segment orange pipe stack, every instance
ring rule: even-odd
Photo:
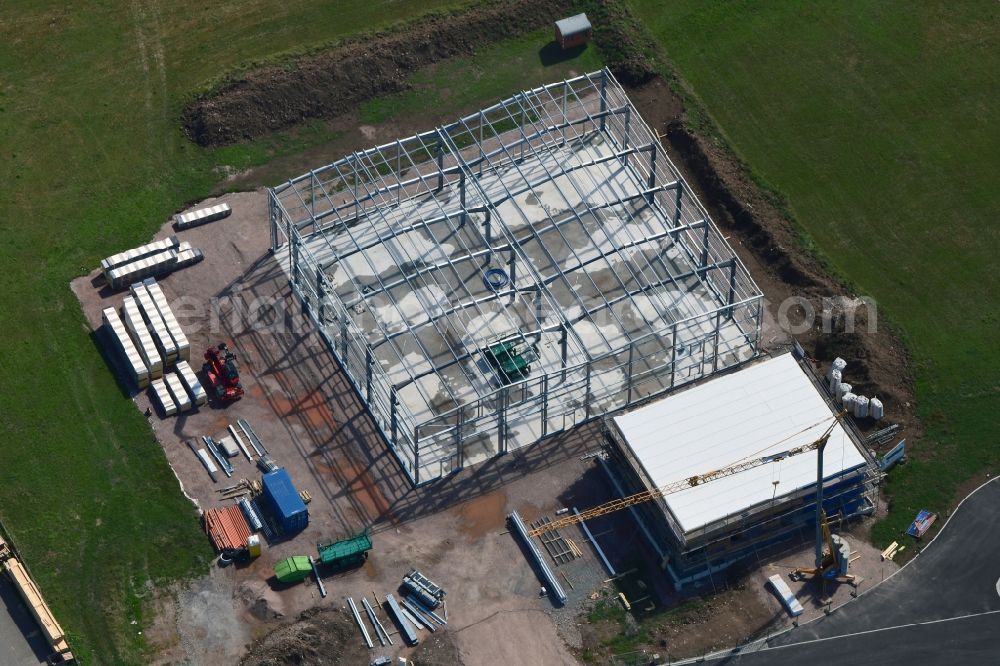
[[[241,510],[237,504],[232,506],[207,509],[203,515],[206,532],[218,551],[222,551],[226,549],[240,549],[246,546],[247,539],[251,536],[251,531]]]

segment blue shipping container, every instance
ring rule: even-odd
[[[300,531],[308,525],[308,510],[298,493],[285,469],[279,468],[262,476],[263,490],[284,533],[291,533]]]

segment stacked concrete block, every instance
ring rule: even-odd
[[[172,236],[166,239],[149,243],[145,245],[118,253],[102,260],[101,266],[106,278],[110,279],[110,273],[112,269],[136,262],[141,259],[167,251],[172,250],[178,247],[179,242],[176,236]]]
[[[148,278],[143,283],[159,312],[178,351],[178,360],[190,361],[190,343],[177,321],[159,284],[152,278]]]
[[[132,296],[124,298],[122,310],[122,318],[145,364],[149,370],[150,378],[155,379],[163,376],[163,361],[143,318],[138,305]]]
[[[224,203],[209,207],[182,214],[178,214],[174,216],[174,228],[179,231],[211,222],[228,217],[231,213],[231,209],[228,203]]]
[[[179,361],[176,367],[177,373],[192,399],[195,405],[199,406],[207,403],[207,393],[187,361]]]
[[[163,358],[164,366],[168,367],[178,360],[179,356],[177,347],[163,318],[151,295],[142,283],[136,283],[131,286],[131,292],[138,304],[151,333],[154,341]]]
[[[102,313],[103,322],[118,352],[125,362],[125,366],[131,380],[140,388],[148,385],[150,380],[148,370],[141,355],[134,345],[126,327],[121,320],[114,308],[106,308]]]
[[[198,262],[204,257],[201,251],[192,247],[188,242],[177,242],[176,236],[166,240],[153,243],[106,259],[101,263],[108,283],[113,289],[120,289],[135,282],[154,276],[162,275]],[[112,263],[125,257],[124,263]]]
[[[164,378],[160,378],[151,382],[152,394],[160,408],[161,414],[165,417],[173,415],[177,413],[177,407],[171,395]]]
[[[185,412],[190,410],[194,406],[181,380],[176,373],[167,373],[164,377],[165,383],[173,400],[176,405],[179,412]]]

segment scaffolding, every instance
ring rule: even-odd
[[[448,125],[345,157],[268,191],[271,246],[297,294],[413,483],[421,484],[757,356],[762,317],[762,294],[611,73],[604,70],[520,93]]]
[[[801,476],[778,495],[784,458],[775,458],[771,480],[747,479],[745,471],[732,477],[741,489],[744,502],[730,512],[684,527],[676,508],[664,497],[630,507],[633,519],[677,591],[708,581],[713,586],[725,581],[727,570],[742,563],[760,563],[761,558],[808,540],[815,535],[816,481],[812,473],[804,484]],[[853,455],[837,454],[835,449],[827,448],[827,463],[823,480],[823,509],[840,526],[846,521],[875,512],[878,499],[879,468],[873,453],[864,443],[865,439],[849,416],[835,427],[832,440],[837,441],[837,430]],[[610,415],[604,426],[606,460],[602,464],[618,496],[625,497],[657,487],[657,481],[650,475],[648,454],[645,462]],[[800,360],[807,388],[798,385],[789,391],[799,396],[807,394],[824,405],[832,417],[839,409],[827,386]],[[681,455],[657,450],[658,463],[675,469],[681,479],[686,473],[685,464],[711,456],[706,450]],[[760,452],[763,459],[815,438],[816,432],[826,426],[825,422],[815,425],[812,433],[797,430],[794,440],[776,441],[776,446]],[[730,428],[722,431],[724,437],[751,442],[761,428],[748,420],[744,430]],[[719,418],[712,421],[712,429],[741,407],[718,399]],[[699,488],[712,490],[697,501],[718,502],[723,488],[710,482]],[[768,403],[776,404],[764,381],[753,379]],[[741,374],[783,359],[779,356],[738,370]],[[764,412],[761,405],[748,398],[752,412]],[[759,490],[772,488],[770,499],[761,499]],[[774,410],[766,418],[789,422]],[[705,417],[682,409],[685,418]],[[681,434],[664,424],[676,440]],[[820,455],[818,451],[796,459],[801,460]],[[806,467],[811,472],[815,463],[809,458]],[[708,437],[699,440],[712,447]],[[714,377],[709,383],[721,381]]]

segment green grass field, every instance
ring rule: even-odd
[[[142,664],[145,646],[138,631],[149,619],[150,580],[159,585],[202,572],[211,557],[210,547],[142,415],[122,395],[95,346],[68,283],[96,267],[101,257],[145,241],[178,206],[207,195],[221,178],[223,167],[243,169],[333,138],[321,121],[249,144],[207,151],[186,141],[179,130],[179,113],[189,94],[243,62],[330,41],[356,31],[373,29],[431,10],[466,4],[452,0],[399,0],[284,3],[260,0],[253,2],[104,3],[84,10],[52,9],[49,3],[18,1],[0,6],[0,266],[0,325],[4,342],[0,351],[0,515],[86,664]],[[519,80],[557,78],[570,68],[599,67],[591,52],[579,62],[543,68],[536,55],[549,36],[547,32],[499,44],[468,60],[440,65],[435,71],[448,74],[450,94],[463,102],[492,101],[521,87]],[[401,102],[433,106],[433,88],[442,83],[417,78],[422,99]]]
[[[997,361],[1000,290],[998,286],[1000,189],[997,167],[1000,150],[1000,32],[996,31],[1000,10],[996,3],[898,2],[875,3],[707,2],[700,0],[633,0],[634,7],[652,30],[734,150],[764,182],[786,196],[792,213],[824,259],[861,292],[878,300],[879,314],[899,327],[915,361],[917,406],[927,432],[911,462],[890,474],[891,514],[874,531],[877,542],[891,541],[920,508],[944,510],[955,497],[956,489],[979,471],[1000,469]],[[890,419],[895,405],[886,405]]]

